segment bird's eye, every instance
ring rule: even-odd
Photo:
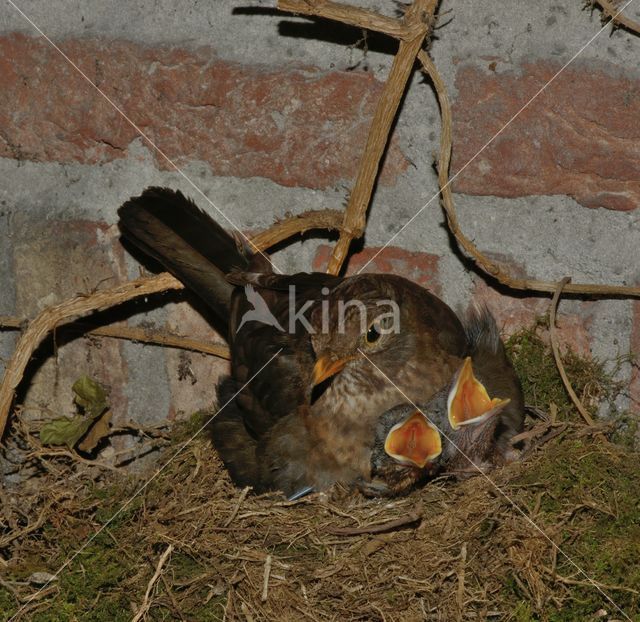
[[[375,322],[369,326],[366,335],[366,342],[369,344],[374,344],[380,338],[381,334],[378,329]]]

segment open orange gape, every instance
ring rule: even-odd
[[[412,465],[423,468],[438,457],[442,451],[442,445],[440,435],[437,429],[420,411],[417,411],[403,422],[396,425],[390,430],[385,441],[384,449],[389,456],[402,464]]]
[[[465,425],[479,423],[487,419],[501,410],[509,403],[510,399],[490,398],[484,385],[474,376],[471,358],[467,356],[450,393],[447,402],[448,419],[452,429],[456,430]]]

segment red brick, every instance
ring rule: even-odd
[[[474,287],[472,297],[473,301],[487,306],[495,317],[502,334],[507,337],[525,327],[531,327],[537,318],[549,312],[550,298],[530,297],[513,297],[504,295],[489,286],[483,281],[478,279]],[[557,332],[561,349],[571,348],[576,353],[587,356],[590,352],[591,342],[590,328],[592,323],[591,310],[593,303],[587,302],[581,302],[579,314],[567,313],[560,309],[557,315]],[[548,341],[548,334],[545,328],[538,331],[544,340]]]
[[[100,223],[85,221],[46,221],[16,216],[13,227],[16,294],[16,313],[21,317],[32,318],[44,308],[80,294],[115,285],[126,277],[123,249],[119,243],[117,229]],[[124,393],[126,387],[127,369],[121,353],[122,342],[114,339],[77,339],[58,348],[55,355],[36,368],[32,365],[30,371],[37,371],[30,381],[26,402],[28,412],[33,411],[35,415],[42,416],[40,409],[54,416],[69,415],[74,412],[71,387],[74,381],[84,373],[92,377],[108,388],[115,424],[120,423],[127,418],[127,399]]]
[[[586,207],[603,207],[616,210],[633,210],[640,204],[640,78],[622,75],[619,68],[600,63],[571,65],[497,137],[455,180],[454,190],[461,193],[507,197],[534,195],[567,194]],[[457,99],[453,108],[454,130],[454,152],[452,173],[459,171],[559,69],[559,65],[546,61],[522,64],[514,72],[492,73],[475,66],[462,66],[456,74]]]
[[[353,72],[324,72],[314,67],[274,69],[223,62],[210,47],[193,51],[165,48],[152,48],[125,42],[86,39],[61,41],[60,47],[178,166],[193,160],[206,161],[214,175],[269,178],[282,185],[324,188],[355,175],[372,114],[383,85],[369,74]],[[16,34],[0,38],[0,75],[4,76],[0,97],[0,156],[40,161],[78,162],[93,164],[126,157],[128,146],[138,134],[47,42]],[[393,140],[381,177],[383,183],[392,184],[408,163]],[[170,168],[166,161],[155,153],[159,167]]]
[[[216,400],[216,387],[219,377],[229,371],[229,361],[212,356],[174,349],[166,349],[167,368],[170,385],[171,402],[169,410],[169,419],[183,419],[200,410],[212,407]],[[208,342],[215,341],[226,345],[223,339],[217,335],[205,319],[186,302],[169,306],[168,325],[173,332]]]
[[[347,268],[346,275],[356,274],[362,267],[366,265],[363,271],[367,273],[375,272],[395,274],[407,278],[439,295],[441,291],[439,279],[439,256],[427,253],[407,251],[398,247],[387,246],[377,255],[381,247],[369,247],[351,256]],[[313,271],[325,271],[332,252],[333,246],[320,245],[313,261]],[[367,263],[372,259],[371,263]]]

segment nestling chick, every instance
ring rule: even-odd
[[[398,495],[441,472],[467,471],[469,467],[484,469],[491,466],[488,457],[494,445],[496,431],[500,419],[498,415],[509,405],[510,399],[490,398],[483,384],[474,376],[471,358],[467,357],[448,389],[440,391],[428,404],[415,406],[407,403],[401,404],[384,413],[377,422],[375,442],[371,460],[372,478],[370,482],[360,483],[360,490],[367,495]]]
[[[438,393],[426,404],[401,404],[384,413],[378,420],[371,462],[372,480],[359,486],[365,494],[399,494],[442,471],[458,474],[471,473],[513,460],[516,455],[509,440],[522,430],[524,422],[524,406],[521,385],[507,356],[494,319],[486,308],[472,312],[464,324],[470,353],[448,386]]]

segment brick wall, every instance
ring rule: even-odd
[[[193,0],[165,1],[108,11],[94,0],[24,3],[24,10],[107,96],[241,229],[256,231],[287,213],[344,205],[394,47],[372,36],[366,54],[356,45],[362,33],[259,10],[238,10],[235,1],[202,5]],[[528,277],[551,280],[570,274],[575,280],[639,285],[640,198],[640,42],[630,34],[620,31],[598,37],[564,73],[458,176],[453,187],[462,227],[480,248]],[[138,264],[121,246],[115,226],[115,209],[149,184],[169,185],[195,195],[187,182],[8,4],[0,22],[0,244],[1,312],[29,318],[46,305],[138,275]],[[453,172],[457,172],[601,27],[597,17],[581,10],[580,3],[492,3],[488,7],[468,0],[444,3],[454,20],[440,31],[431,51],[451,91],[455,124]],[[79,339],[58,345],[50,359],[34,367],[32,386],[24,397],[30,412],[70,413],[70,385],[80,373],[90,373],[110,388],[116,421],[151,423],[186,415],[213,402],[212,385],[226,364],[210,357],[105,339]],[[435,200],[367,268],[402,274],[432,289],[462,310],[475,298],[488,303],[507,334],[547,311],[548,297],[509,295],[482,278],[452,245]],[[362,267],[438,190],[432,164],[439,140],[439,114],[431,90],[417,75],[406,97],[372,205],[365,249],[354,255],[350,270]],[[560,305],[560,336],[575,350],[609,359],[640,350],[640,304],[625,300],[567,301]],[[210,340],[212,328],[186,302],[170,297],[131,307],[129,323],[151,322]],[[329,251],[325,241],[311,238],[275,255],[279,267],[294,270],[324,269]],[[640,373],[628,364],[621,372],[631,394],[620,396],[619,407],[640,413]],[[13,336],[4,333],[0,357],[11,353]],[[366,6],[393,11],[392,2],[362,2]]]

